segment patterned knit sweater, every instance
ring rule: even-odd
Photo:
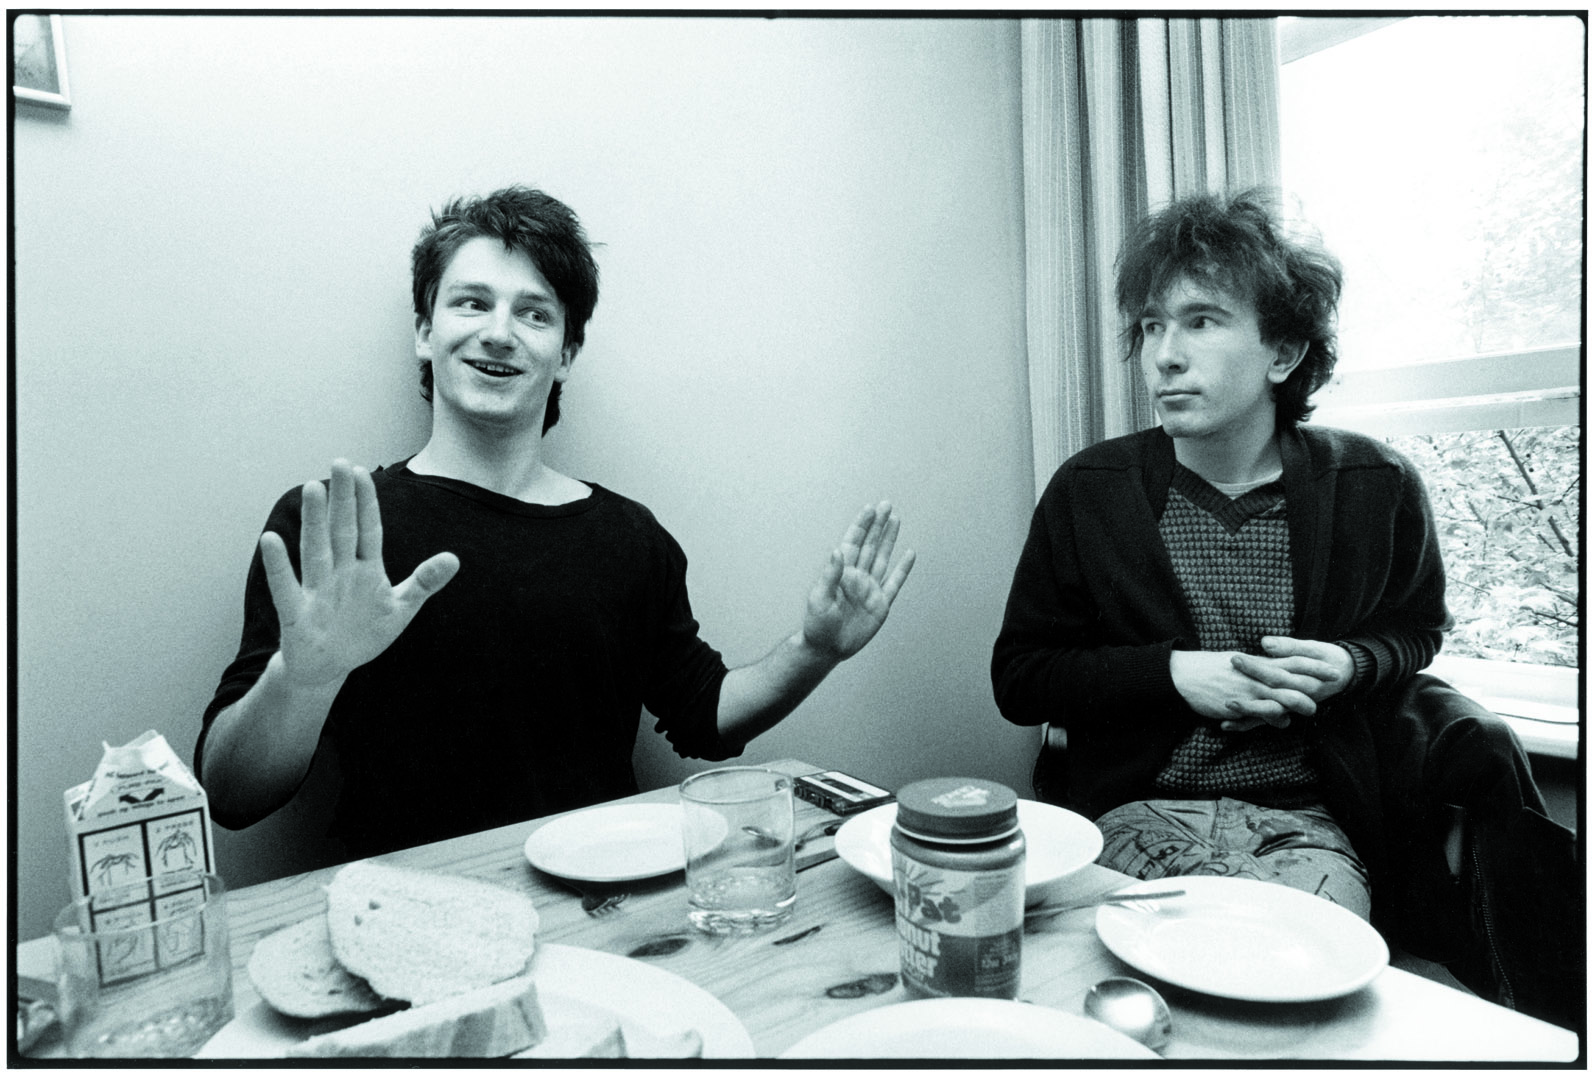
[[[1015,572],[991,664],[995,702],[1004,718],[1019,725],[1056,724],[1068,732],[1068,751],[1043,750],[1037,764],[1038,796],[1094,818],[1129,801],[1157,797],[1154,781],[1194,728],[1211,726],[1177,692],[1170,671],[1171,650],[1200,648],[1200,634],[1159,529],[1177,465],[1172,438],[1156,427],[1089,446],[1059,468],[1039,499]],[[1287,512],[1296,638],[1341,643],[1354,655],[1354,679],[1312,716],[1295,720],[1309,740],[1325,806],[1359,812],[1373,779],[1350,782],[1346,762],[1368,762],[1375,733],[1364,703],[1382,700],[1431,662],[1450,623],[1438,539],[1421,480],[1408,461],[1379,440],[1315,425],[1299,425],[1278,437]]]
[[[1159,527],[1183,594],[1196,624],[1199,647],[1205,651],[1262,654],[1260,642],[1265,635],[1292,635],[1295,610],[1284,487],[1274,481],[1232,499],[1191,471],[1177,464]],[[1307,747],[1301,723],[1281,728],[1265,725],[1240,733],[1226,733],[1216,724],[1197,726],[1177,748],[1154,782],[1162,795],[1212,798],[1226,795],[1274,806],[1295,806],[1314,799],[1317,777],[1307,761]]]

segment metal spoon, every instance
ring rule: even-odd
[[[1087,992],[1084,1002],[1084,1014],[1158,1051],[1168,1044],[1172,1028],[1171,1013],[1165,1001],[1154,988],[1136,979],[1125,977],[1113,977],[1099,982]]]
[[[839,819],[812,827],[797,837],[794,843],[794,852],[801,850],[809,841],[824,835],[834,835],[844,822]],[[773,845],[779,845],[780,841],[775,835],[755,825],[745,825],[742,830],[757,838]]]

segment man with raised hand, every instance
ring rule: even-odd
[[[425,229],[412,257],[416,353],[434,420],[429,440],[412,458],[371,472],[337,460],[329,478],[286,493],[271,512],[248,577],[242,643],[207,710],[195,760],[218,824],[244,828],[284,805],[300,786],[323,739],[336,749],[344,777],[330,831],[358,858],[636,793],[631,757],[642,707],[681,755],[722,761],[789,714],[836,665],[862,649],[881,627],[915,560],[912,550],[891,563],[900,523],[888,502],[860,511],[809,593],[801,627],[754,664],[731,671],[701,638],[687,598],[684,552],[644,505],[548,467],[541,450],[597,300],[597,272],[582,228],[567,206],[541,192],[516,186],[484,197],[451,202]]]

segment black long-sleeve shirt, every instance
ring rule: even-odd
[[[432,554],[453,551],[461,568],[384,653],[351,673],[332,705],[323,734],[337,749],[344,779],[330,835],[343,839],[353,857],[375,854],[604,801],[638,791],[631,760],[641,709],[646,706],[679,754],[717,761],[741,752],[721,741],[716,723],[720,686],[727,670],[718,653],[700,640],[685,586],[685,553],[645,507],[594,484],[589,497],[557,507],[528,504],[461,481],[413,473],[402,463],[373,473],[384,529],[383,560],[390,580],[397,584]],[[204,739],[216,715],[254,686],[279,644],[279,627],[258,548],[247,576],[243,640],[206,711],[194,766],[203,781]],[[297,487],[278,500],[265,527],[284,538],[297,572],[301,498]]]

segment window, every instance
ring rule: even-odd
[[[1423,471],[1438,518],[1456,629],[1435,669],[1499,712],[1554,721],[1576,721],[1579,611],[1580,414],[1584,159],[1584,23],[1574,16],[1426,16],[1353,19],[1300,17],[1280,19],[1283,176],[1290,209],[1318,228],[1346,269],[1337,378],[1319,396],[1315,421],[1386,437]]]

